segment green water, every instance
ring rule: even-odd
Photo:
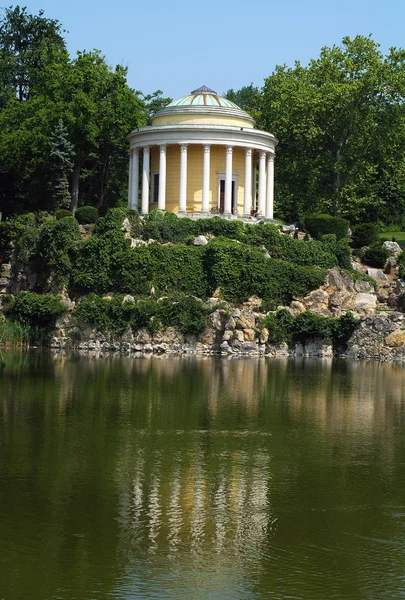
[[[289,360],[190,358],[173,359],[60,357],[45,353],[4,352],[0,354],[0,600],[199,599],[323,599],[404,599],[405,593],[405,366],[322,360]]]

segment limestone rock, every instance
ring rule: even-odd
[[[243,305],[244,308],[251,310],[259,310],[262,304],[262,299],[256,296],[251,296]]]
[[[255,327],[255,317],[250,310],[243,309],[240,313],[236,320],[236,327],[243,330],[248,329],[254,329]]]
[[[390,256],[395,258],[399,257],[397,256],[402,253],[402,250],[398,243],[394,241],[386,241],[382,243],[383,247],[387,248],[390,253]]]
[[[122,303],[129,302],[135,302],[135,300],[134,296],[133,296],[129,294],[126,294],[128,295],[124,296]]]
[[[359,315],[363,315],[367,316],[375,314],[377,299],[376,295],[363,293],[361,293],[356,295],[355,300],[355,312]]]
[[[246,328],[243,329],[244,340],[247,341],[254,341],[256,336],[256,333],[254,329]]]
[[[194,238],[193,245],[196,246],[204,246],[208,244],[208,242],[207,238],[203,235],[199,235]]]
[[[268,342],[269,336],[269,331],[265,326],[261,331],[259,337],[259,342],[263,344],[265,344]]]
[[[218,331],[224,331],[225,329],[225,325],[228,320],[228,317],[225,311],[221,309],[217,309],[210,315],[209,320],[210,324],[212,328]]]
[[[128,218],[125,218],[122,225],[122,230],[124,233],[124,237],[128,238],[131,237],[131,226],[130,222]]]
[[[306,311],[306,309],[305,305],[301,302],[295,300],[291,302],[290,308],[293,315],[294,316]]]
[[[150,333],[146,328],[142,328],[137,331],[134,335],[134,341],[138,343],[145,344],[150,344],[152,340],[152,337]]]
[[[367,274],[371,277],[372,277],[379,282],[388,282],[388,279],[384,272],[380,269],[376,269],[370,268],[371,269],[367,269]]]
[[[403,330],[396,330],[388,335],[385,340],[385,342],[388,346],[393,347],[405,346],[405,331]]]

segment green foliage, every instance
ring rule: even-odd
[[[263,319],[263,324],[268,328],[269,334],[269,342],[276,344],[284,342],[290,343],[294,325],[294,319],[289,310],[285,309],[281,309],[276,312],[270,313]]]
[[[373,223],[362,223],[353,227],[352,234],[352,245],[356,248],[360,248],[364,246],[368,246],[372,245],[376,243],[378,239],[378,226]]]
[[[73,216],[71,211],[67,209],[60,209],[55,212],[55,216],[57,220],[59,220],[66,217],[71,217]]]
[[[35,257],[36,253],[37,246],[40,235],[40,228],[30,228],[23,231],[21,235],[16,239],[15,244],[16,256],[17,260],[25,264],[29,264],[31,260]]]
[[[306,295],[310,291],[322,285],[326,276],[326,271],[315,267],[299,266],[281,260],[265,258],[261,250],[238,243],[218,238],[205,247],[205,265],[210,289],[221,288],[224,299],[235,302],[244,302],[252,295],[256,295],[262,298],[265,309],[290,302],[294,296]]]
[[[335,234],[338,240],[347,237],[349,222],[346,220],[326,214],[313,214],[304,218],[304,224],[306,229],[311,236],[318,239],[327,234]]]
[[[0,317],[0,345],[25,345],[29,343],[32,337],[32,331],[30,325],[27,323],[23,323],[19,321],[11,321]]]
[[[82,206],[76,210],[74,216],[80,224],[94,224],[97,220],[98,216],[98,212],[96,208],[92,206]]]
[[[371,284],[374,289],[376,290],[378,289],[378,285],[375,279],[360,271],[358,271],[352,268],[348,269],[344,269],[347,274],[354,282],[359,281],[366,281]]]
[[[297,341],[304,343],[310,339],[330,339],[335,349],[345,349],[347,342],[357,327],[359,322],[350,312],[346,313],[338,318],[331,318],[308,311],[301,313],[294,319],[289,311],[285,309],[281,309],[274,313],[270,313],[264,318],[263,323],[269,330],[269,341],[275,343]]]
[[[397,262],[399,270],[399,277],[404,280],[405,276],[405,253],[403,252],[398,256],[397,261]]]
[[[36,226],[36,216],[32,213],[29,213],[17,216],[0,223],[0,251],[9,250],[13,241],[14,241],[28,229]]]
[[[197,222],[187,218],[178,218],[175,214],[168,212],[158,210],[154,210],[143,218],[143,236],[144,240],[153,239],[160,242],[182,242],[191,235],[196,235],[198,230],[197,226]]]
[[[122,294],[111,298],[102,298],[94,294],[90,294],[82,299],[75,312],[80,319],[95,326],[101,331],[116,334],[121,334],[130,326],[136,329],[147,327],[153,332],[163,326],[174,326],[182,332],[197,335],[202,332],[206,324],[207,311],[203,307],[202,302],[192,296],[166,297],[158,300],[149,298],[139,298],[134,301],[124,301]]]
[[[49,221],[44,224],[40,230],[36,248],[36,256],[40,265],[40,274],[43,280],[48,275],[51,270],[55,271],[56,280],[59,285],[66,285],[68,281],[71,268],[71,262],[69,252],[75,242],[80,239],[79,225],[72,215],[58,220]]]
[[[124,219],[127,219],[130,224],[130,231],[131,237],[140,237],[142,234],[142,227],[139,215],[136,211],[128,208],[113,208],[108,210],[104,217],[99,217],[93,229],[93,235],[101,235],[109,231],[122,231]]]
[[[33,292],[23,291],[16,296],[12,314],[21,321],[33,325],[44,326],[51,325],[57,316],[66,310],[61,302],[59,297],[51,295],[41,294],[37,294]]]
[[[369,247],[365,252],[363,258],[363,262],[364,262],[372,267],[380,268],[384,268],[387,261],[390,255],[387,248],[378,244]]]

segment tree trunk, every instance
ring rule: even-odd
[[[106,197],[107,191],[107,185],[109,176],[110,164],[110,157],[108,156],[104,163],[103,168],[101,180],[101,185],[100,196],[95,204],[95,208],[100,209],[104,202]]]
[[[76,160],[74,163],[74,166],[72,176],[71,197],[70,210],[74,213],[77,209],[79,197],[79,189],[80,175],[82,163]]]

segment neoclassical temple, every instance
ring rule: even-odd
[[[129,136],[130,148],[129,193],[128,203],[131,208],[138,210],[139,190],[141,186],[141,213],[146,214],[155,207],[183,215],[194,216],[216,214],[231,218],[256,216],[260,218],[273,219],[274,182],[274,159],[277,140],[272,134],[254,129],[254,122],[251,116],[232,102],[218,95],[215,91],[204,86],[195,90],[190,94],[172,102],[153,116],[152,125],[132,131]]]

